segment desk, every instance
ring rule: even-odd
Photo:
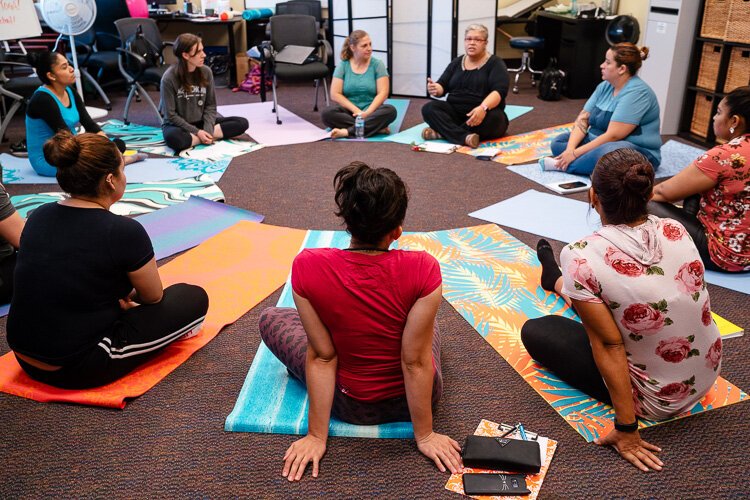
[[[535,69],[543,69],[551,57],[557,58],[558,67],[566,73],[566,86],[562,94],[569,98],[588,98],[602,80],[599,66],[603,61],[609,46],[606,41],[605,35],[609,20],[605,19],[578,19],[569,15],[540,11],[537,17],[536,35],[545,39],[545,48],[535,52]]]
[[[245,23],[243,17],[234,17],[229,20],[223,21],[217,18],[194,18],[183,16],[176,16],[164,18],[160,16],[153,19],[159,24],[164,23],[173,23],[178,22],[189,23],[195,26],[210,26],[223,25],[227,28],[228,40],[229,62],[228,60],[229,76],[228,84],[229,88],[235,88],[237,85],[236,62],[236,48],[234,36],[234,26],[238,23]],[[190,33],[198,30],[196,29],[190,29]]]

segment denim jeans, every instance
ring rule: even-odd
[[[580,175],[590,175],[593,171],[599,159],[604,155],[612,151],[623,148],[631,148],[643,154],[652,164],[655,171],[659,164],[650,152],[630,142],[622,140],[603,144],[584,154],[579,156],[577,159],[570,163],[566,171],[568,173]],[[558,136],[552,141],[551,146],[552,156],[557,156],[564,152],[567,146],[570,135],[570,133],[563,133]],[[587,135],[580,144],[580,146],[590,142]]]

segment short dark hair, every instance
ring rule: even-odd
[[[643,220],[647,215],[647,205],[651,197],[654,183],[654,170],[648,159],[642,154],[632,148],[621,148],[603,155],[598,161],[592,174],[592,187],[598,198],[607,223],[612,224],[627,224]]]
[[[50,85],[51,81],[47,75],[47,73],[52,72],[52,67],[57,64],[58,56],[65,58],[63,54],[57,52],[47,51],[41,52],[33,52],[28,54],[27,58],[36,71],[38,78],[45,84]]]
[[[372,168],[360,161],[355,161],[337,172],[334,178],[335,200],[338,210],[335,214],[343,219],[347,230],[353,238],[363,243],[376,245],[389,233],[401,225],[405,217],[408,203],[408,188],[396,173],[387,168]]]
[[[116,175],[122,161],[122,157],[115,143],[100,134],[86,133],[75,135],[66,130],[62,130],[43,144],[44,156],[48,163],[57,169],[56,177],[59,185],[67,193],[80,196],[95,197],[99,195],[103,181],[109,173]]]
[[[728,108],[729,116],[736,115],[742,117],[745,121],[745,133],[750,132],[750,86],[743,86],[735,89],[726,95],[724,99]]]

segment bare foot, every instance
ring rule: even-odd
[[[148,157],[149,156],[144,153],[135,153],[137,154],[129,155],[124,157],[124,161],[125,165],[127,165],[138,162],[142,161],[148,158]]]
[[[334,139],[348,137],[349,135],[348,131],[347,129],[339,128],[333,128],[331,132],[331,138]]]
[[[377,134],[390,135],[391,133],[390,128],[388,127],[386,127],[377,132],[379,133]]]

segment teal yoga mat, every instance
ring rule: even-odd
[[[384,141],[394,142],[404,144],[420,143],[425,142],[421,135],[422,131],[427,127],[427,123],[422,123],[404,131],[384,137]],[[512,120],[534,109],[533,107],[527,106],[521,106],[509,105],[504,109],[509,120]],[[448,142],[444,140],[438,140],[433,142],[446,143]]]
[[[389,127],[391,134],[389,135],[381,134],[377,134],[371,137],[363,139],[346,138],[342,139],[335,139],[338,140],[357,141],[380,142],[389,140],[388,138],[398,134],[402,125],[404,118],[410,102],[408,99],[400,99],[393,98],[385,100],[385,103],[394,106],[397,111],[397,117],[394,122],[391,123]]]
[[[308,400],[305,386],[289,375],[285,367],[268,349],[261,341],[234,408],[225,421],[225,431],[242,432],[292,434],[300,435],[307,433],[308,419],[307,420]],[[413,438],[413,429],[411,422],[398,422],[369,426],[364,426],[349,424],[332,417],[329,426],[329,435],[334,436],[369,438]],[[349,244],[349,235],[342,231],[308,231],[303,248],[337,247],[346,248]],[[294,307],[289,279],[276,306],[280,307]]]

